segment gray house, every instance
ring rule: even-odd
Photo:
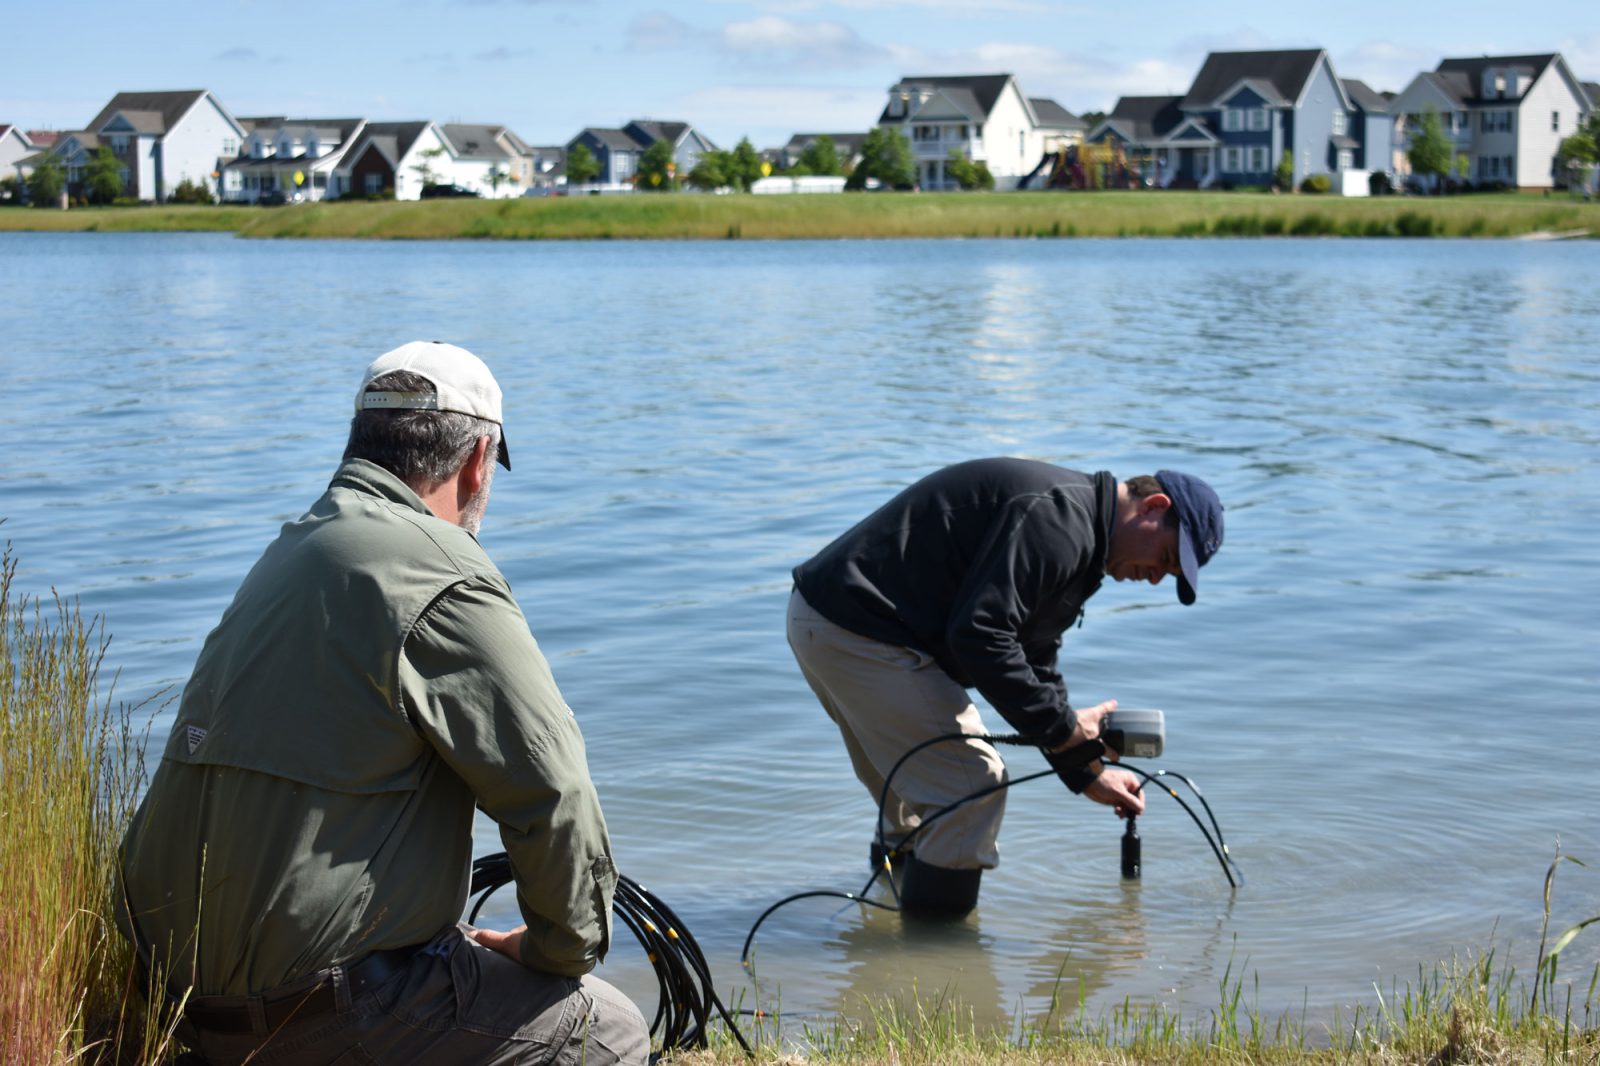
[[[705,153],[717,150],[717,146],[687,123],[650,120],[633,120],[621,128],[586,128],[564,146],[567,157],[578,144],[585,145],[601,165],[596,181],[604,184],[620,184],[632,181],[637,173],[640,158],[649,147],[662,140],[671,143],[676,172],[681,178],[693,169]]]
[[[1336,74],[1325,49],[1219,52],[1209,54],[1186,94],[1173,105],[1164,97],[1125,98],[1088,136],[1094,144],[1118,137],[1130,150],[1129,155],[1148,161],[1148,176],[1161,186],[1209,187],[1214,185],[1269,184],[1286,151],[1291,156],[1295,186],[1314,174],[1327,175],[1336,182],[1340,172],[1361,169],[1388,170],[1390,119],[1385,98],[1361,85],[1359,104]]]

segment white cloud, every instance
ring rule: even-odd
[[[866,63],[882,61],[889,57],[888,51],[864,40],[851,28],[835,21],[799,22],[771,14],[754,19],[730,22],[717,34],[720,50],[737,60],[793,69],[823,69],[853,67]]]
[[[885,98],[883,89],[835,86],[816,87],[731,84],[693,90],[666,102],[665,107],[673,113],[686,116],[724,148],[732,148],[741,136],[748,136],[758,148],[781,145],[795,132],[831,132],[866,131],[876,122]]]
[[[627,32],[628,48],[637,51],[669,51],[687,48],[706,42],[706,35],[670,13],[658,10],[637,15],[630,23]]]

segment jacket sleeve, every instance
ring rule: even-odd
[[[485,581],[456,584],[430,606],[406,643],[402,668],[412,671],[427,695],[422,705],[407,708],[423,737],[472,792],[478,804],[499,826],[514,875],[519,905],[528,930],[523,940],[523,961],[533,969],[569,976],[587,974],[605,955],[610,943],[612,899],[617,880],[604,818],[588,771],[583,738],[517,605],[503,585]]]
[[[945,636],[946,644],[965,676],[1006,721],[1022,733],[1057,745],[1070,734],[1076,722],[1061,675],[1050,664],[1032,665],[1018,636],[1027,621],[1049,598],[1063,594],[1081,554],[1057,523],[1040,514],[1037,498],[1031,497],[1013,502],[1001,514],[977,550],[952,605]]]

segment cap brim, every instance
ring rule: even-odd
[[[1178,540],[1179,558],[1181,572],[1177,581],[1178,599],[1185,606],[1192,605],[1196,598],[1197,579],[1199,567],[1190,532],[1186,524],[1180,524]]]
[[[499,439],[497,459],[499,463],[509,471],[511,468],[508,447],[506,443],[503,428]]]

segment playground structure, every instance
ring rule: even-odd
[[[1128,157],[1120,140],[1109,140],[1104,142],[1070,145],[1056,151],[1046,152],[1036,167],[1018,183],[1019,190],[1032,188],[1071,190],[1115,189],[1132,189],[1144,187],[1147,183],[1141,167]]]

